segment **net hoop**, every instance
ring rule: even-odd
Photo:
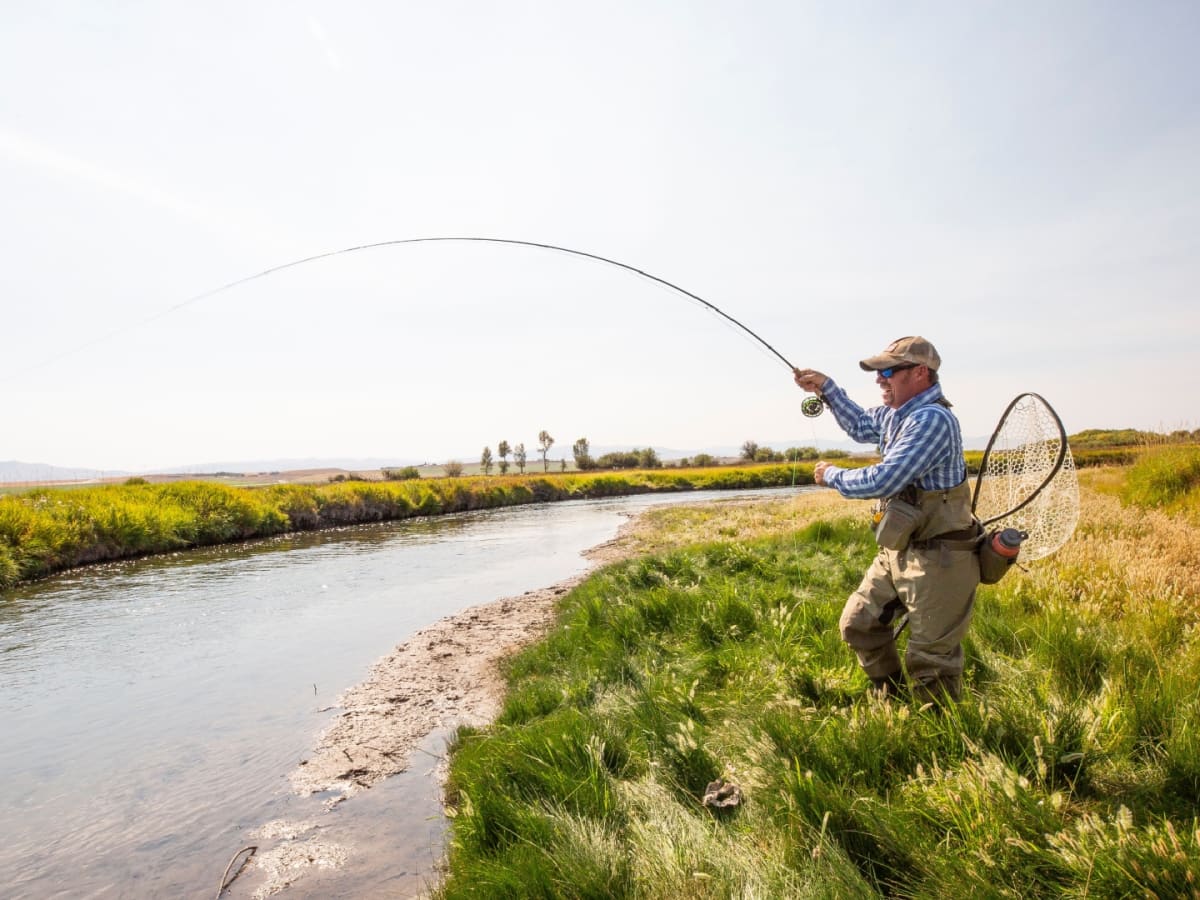
[[[1003,513],[989,518],[980,523],[985,527],[1011,515],[1031,503],[1050,483],[1058,474],[1062,467],[1068,448],[1066,431],[1061,419],[1051,405],[1039,393],[1025,392],[1014,398],[1005,409],[986,446],[976,479],[972,501],[972,512],[976,510],[984,477],[987,471],[993,448],[1007,421],[1009,416],[1023,399],[1030,397],[1040,401],[1053,418],[1059,433],[1059,448],[1056,459],[1048,474],[1038,487],[1022,502]]]
[[[1061,418],[1041,395],[1027,392],[1017,396],[1004,411],[985,449],[976,480],[972,500],[972,513],[984,528],[1000,529],[1011,528],[1024,532],[1026,536],[1021,548],[1021,559],[1030,562],[1049,556],[1063,546],[1070,538],[1078,524],[1079,496],[1075,466]]]

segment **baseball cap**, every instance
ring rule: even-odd
[[[879,354],[860,361],[860,367],[865,371],[876,371],[903,365],[924,365],[936,372],[940,365],[940,357],[933,345],[921,336],[907,336],[893,341]]]

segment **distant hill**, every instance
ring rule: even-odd
[[[14,460],[0,461],[0,482],[43,482],[66,481],[89,481],[116,477],[131,474],[123,471],[83,468],[63,467],[39,463],[28,463]]]
[[[157,469],[144,474],[210,474],[219,472],[244,473],[278,472],[321,469],[341,469],[349,471],[361,471],[377,470],[387,467],[397,467],[422,464],[423,460],[412,458],[389,458],[310,457],[306,458],[285,458],[194,463]]]

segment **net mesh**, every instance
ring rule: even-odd
[[[1010,407],[997,428],[985,468],[979,476],[975,515],[990,528],[1013,527],[1029,534],[1022,546],[1020,560],[1031,561],[1047,557],[1065,544],[1075,529],[1079,512],[1078,482],[1072,456],[1060,420],[1044,399],[1034,394],[1022,394]],[[1053,473],[1053,477],[1031,502],[1016,510]],[[1055,473],[1060,451],[1064,453],[1061,466]]]

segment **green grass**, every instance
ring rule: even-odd
[[[837,634],[837,615],[875,549],[859,516],[809,521],[798,512],[790,534],[683,545],[608,567],[565,596],[552,632],[507,662],[508,698],[494,726],[458,733],[447,791],[455,813],[447,873],[439,897],[1144,897],[1200,896],[1200,685],[1200,601],[1193,580],[1162,589],[1163,557],[1103,574],[1088,554],[1125,552],[1122,541],[1145,520],[1100,494],[1088,493],[1079,545],[981,592],[967,649],[966,700],[947,712],[863,699],[866,682]],[[736,810],[717,814],[699,803],[706,783],[718,776],[738,782],[746,799]],[[1190,553],[1192,529],[1167,518],[1155,522],[1163,552]],[[720,521],[685,509],[660,512],[652,528],[662,534],[683,519],[718,534]]]
[[[1200,447],[1168,447],[1147,451],[1130,470],[1122,496],[1127,503],[1144,508],[1160,508],[1187,512],[1193,515],[1200,513]]]

